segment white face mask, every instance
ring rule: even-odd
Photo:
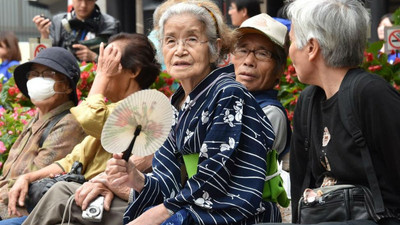
[[[55,80],[51,78],[36,77],[27,81],[27,87],[28,93],[31,99],[38,101],[41,101],[49,98],[53,96],[57,93],[65,93],[63,92],[56,92],[54,89],[54,85],[56,82]]]

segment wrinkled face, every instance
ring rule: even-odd
[[[91,14],[95,7],[96,0],[73,0],[73,7],[75,12],[78,19],[83,20],[88,18]]]
[[[239,10],[237,8],[236,3],[231,3],[231,5],[229,8],[228,14],[231,16],[232,25],[236,26],[240,26],[242,22],[248,18],[247,13],[245,9]]]
[[[377,29],[378,36],[379,40],[384,40],[384,28],[386,27],[390,27],[394,25],[391,23],[389,18],[384,18],[380,23]]]
[[[205,25],[192,15],[186,14],[181,15],[175,15],[171,17],[165,22],[162,40],[162,50],[167,71],[172,77],[180,80],[185,90],[185,91],[196,85],[210,73],[210,63],[213,62],[210,55],[208,44],[208,39],[205,30]]]
[[[246,34],[240,38],[235,50],[251,51],[246,55],[241,56],[238,54],[233,54],[232,61],[234,65],[236,77],[236,80],[246,86],[249,91],[256,91],[272,89],[275,84],[277,80],[280,76],[275,69],[276,65],[276,60],[272,58],[261,58],[262,55],[258,57],[255,56],[261,54],[266,54],[270,53],[274,54],[273,51],[275,44],[269,39],[263,35],[259,34]]]

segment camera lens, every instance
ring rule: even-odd
[[[88,211],[91,215],[93,218],[93,216],[97,216],[99,213],[99,209],[98,211],[97,207],[92,207],[88,209]]]

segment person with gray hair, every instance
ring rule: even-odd
[[[291,45],[289,49],[289,54],[301,82],[310,85],[300,94],[294,114],[290,161],[291,182],[292,212],[298,212],[298,202],[306,188],[314,188],[336,184],[343,184],[362,185],[373,189],[368,180],[369,173],[365,173],[363,159],[359,148],[351,135],[346,128],[351,119],[343,120],[340,115],[340,108],[344,106],[339,103],[340,96],[345,95],[345,87],[357,78],[358,82],[350,89],[352,98],[353,114],[365,140],[372,160],[373,169],[377,175],[385,209],[383,216],[391,217],[379,221],[367,220],[347,221],[342,224],[358,223],[363,224],[400,224],[400,165],[398,161],[400,153],[397,149],[400,144],[400,118],[393,115],[400,115],[400,94],[389,84],[377,75],[371,74],[359,68],[366,45],[369,20],[369,14],[361,2],[357,0],[296,0],[288,6],[288,15],[293,24],[290,33]],[[304,124],[304,117],[311,116],[308,128]],[[293,213],[293,222],[298,223],[299,219],[297,214]],[[311,108],[309,105],[311,101],[306,99],[313,99]],[[310,89],[316,90],[311,93]],[[309,109],[313,110],[307,113]]]
[[[126,224],[144,224],[148,225],[165,224],[183,225],[190,224],[252,224],[260,222],[280,222],[281,218],[279,210],[274,202],[263,200],[263,190],[265,182],[267,165],[266,156],[271,149],[274,138],[273,130],[269,121],[257,102],[244,86],[236,82],[232,66],[216,69],[217,62],[225,53],[229,53],[234,43],[232,32],[223,22],[221,13],[216,5],[210,1],[188,1],[170,6],[162,16],[159,23],[161,46],[168,74],[180,81],[181,85],[172,97],[171,103],[178,110],[175,115],[176,120],[166,141],[153,157],[153,174],[144,174],[138,171],[132,161],[127,162],[121,158],[122,154],[116,154],[108,161],[106,172],[108,181],[113,185],[128,185],[135,190],[134,200],[128,207],[123,219]]]

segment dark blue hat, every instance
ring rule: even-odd
[[[29,97],[26,84],[27,80],[26,74],[29,72],[31,67],[34,63],[46,66],[67,77],[73,90],[72,89],[73,100],[76,106],[78,102],[76,87],[80,77],[80,69],[77,61],[73,54],[67,50],[63,48],[59,47],[51,47],[43,50],[32,60],[16,67],[14,71],[14,78],[17,85],[20,90],[25,96]]]

